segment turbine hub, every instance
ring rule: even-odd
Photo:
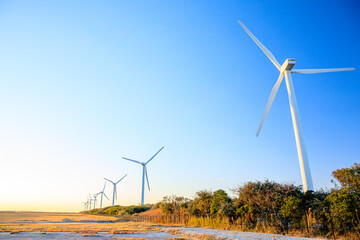
[[[281,67],[280,71],[281,73],[287,70],[291,70],[294,66],[296,61],[294,60],[296,59],[290,58],[286,59],[286,60]]]

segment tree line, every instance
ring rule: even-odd
[[[155,204],[154,208],[158,207],[163,211],[163,216],[149,220],[167,223],[181,223],[186,225],[201,226],[248,231],[256,231],[309,236],[324,236],[328,238],[338,238],[339,236],[347,238],[360,239],[360,164],[355,163],[352,167],[336,170],[332,172],[334,187],[329,190],[323,190],[303,192],[300,186],[273,182],[268,180],[262,181],[251,181],[239,186],[232,190],[236,197],[231,197],[222,189],[215,191],[198,191],[193,199],[176,196],[167,196],[159,203]]]

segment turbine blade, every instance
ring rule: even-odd
[[[105,197],[109,200],[109,199],[105,193],[103,193]]]
[[[115,183],[110,180],[106,178],[103,178],[106,180],[112,183],[113,184]]]
[[[144,166],[145,170],[145,174],[146,178],[149,191],[150,191],[150,189],[148,177],[147,170],[146,166]]]
[[[275,97],[281,84],[282,80],[285,74],[281,73],[277,81],[273,87],[270,94],[265,110],[260,124],[258,130],[256,134],[256,136],[258,136],[269,111]]]
[[[141,162],[134,160],[128,158],[122,157],[123,159],[134,162],[139,164],[143,164]]]
[[[127,176],[127,174],[120,179],[120,180],[115,183],[116,184],[117,184],[123,179]]]
[[[311,74],[322,73],[332,72],[349,71],[355,70],[355,68],[333,68],[329,69],[295,69],[291,70],[291,73]]]
[[[145,163],[145,165],[151,161],[164,147],[163,147],[159,150],[158,151],[158,152]]]
[[[238,22],[247,33],[260,48],[265,54],[272,62],[278,69],[279,71],[281,68],[281,66],[272,53],[256,38],[247,28],[239,19]]]
[[[103,192],[104,192],[106,185],[106,180],[102,191]]]

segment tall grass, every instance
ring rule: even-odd
[[[146,216],[139,216],[133,219],[142,222],[148,222],[158,224],[175,225],[191,227],[200,227],[227,230],[254,232],[270,233],[275,234],[285,234],[285,232],[277,226],[263,222],[252,223],[252,222],[245,218],[238,218],[234,219],[227,217],[219,217],[221,216],[213,217],[208,216],[204,217],[200,217],[192,216],[188,214],[180,215]],[[331,237],[331,235],[327,236],[327,235],[324,236],[315,225],[310,225],[310,233],[305,228],[290,229],[286,234],[292,236],[311,237]],[[353,237],[348,239],[357,239]]]

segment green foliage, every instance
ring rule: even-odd
[[[289,196],[285,197],[280,209],[280,211],[282,219],[282,223],[285,230],[288,231],[289,226],[290,227],[299,227],[299,225],[303,212],[301,208],[301,199],[295,196]]]
[[[196,193],[196,196],[190,205],[190,213],[196,216],[209,216],[211,211],[210,209],[211,207],[213,196],[213,194],[209,191],[204,191],[204,190]]]
[[[88,214],[92,214],[111,215],[130,216],[135,215],[148,210],[151,209],[152,205],[134,206],[130,206],[126,207],[117,205],[113,206],[109,206],[102,209],[93,209],[89,211],[87,211]]]
[[[232,200],[225,191],[220,189],[214,192],[204,190],[197,192],[193,200],[184,197],[174,196],[165,196],[161,202],[154,205],[121,207],[122,206],[107,207],[103,209],[94,209],[88,212],[92,214],[105,214],[110,215],[133,216],[150,209],[160,208],[165,215],[160,218],[167,223],[176,223],[187,224],[191,226],[198,226],[249,231],[257,231],[278,233],[299,232],[308,236],[321,236],[329,238],[334,238],[341,235],[348,239],[360,239],[360,164],[355,164],[351,167],[335,170],[332,174],[336,182],[335,188],[330,191],[314,191],[302,192],[302,187],[291,184],[281,184],[268,180],[262,181],[248,182],[233,190],[238,196]]]
[[[220,216],[233,217],[234,215],[234,209],[232,204],[232,200],[224,190],[219,189],[213,193],[213,196],[212,201],[210,207],[210,213],[212,217]]]
[[[114,205],[116,206],[112,206],[104,208],[103,212],[105,213],[103,214],[110,215],[118,215],[119,212],[123,210],[123,207],[122,207],[118,205]]]
[[[288,221],[284,219],[281,213],[281,210],[283,203],[287,197],[292,196],[296,198],[302,197],[300,187],[292,184],[280,184],[267,180],[263,182],[258,181],[254,182],[249,182],[233,190],[238,194],[238,198],[236,200],[236,204],[238,217],[243,218],[246,223],[251,226],[254,227],[260,223],[265,227],[274,227],[281,231],[281,229],[287,230],[288,226]]]
[[[360,239],[360,164],[355,163],[352,167],[348,168],[339,169],[332,172],[332,176],[336,179],[337,183],[333,181],[335,183],[335,187],[329,195],[325,199],[328,212],[327,213],[328,221],[333,233],[345,234],[351,232],[355,232]]]
[[[345,168],[336,170],[332,172],[332,176],[339,182],[340,186],[341,189],[345,189],[350,192],[355,194],[355,197],[360,197],[360,164],[354,163],[354,165],[350,168]]]
[[[99,214],[103,214],[103,209],[102,209],[96,208],[98,209],[93,209],[87,212],[90,214],[96,214],[94,215]]]
[[[341,232],[345,231],[353,226],[354,220],[356,220],[356,213],[360,210],[359,205],[355,200],[356,199],[353,193],[352,193],[347,190],[343,189],[344,190],[337,190],[332,192],[326,199],[330,205],[330,211],[334,226],[336,230]]]
[[[125,208],[124,211],[122,211],[120,215],[131,215],[138,214],[142,212],[144,212],[150,209],[151,209],[151,205],[145,205],[143,206],[130,206]]]

